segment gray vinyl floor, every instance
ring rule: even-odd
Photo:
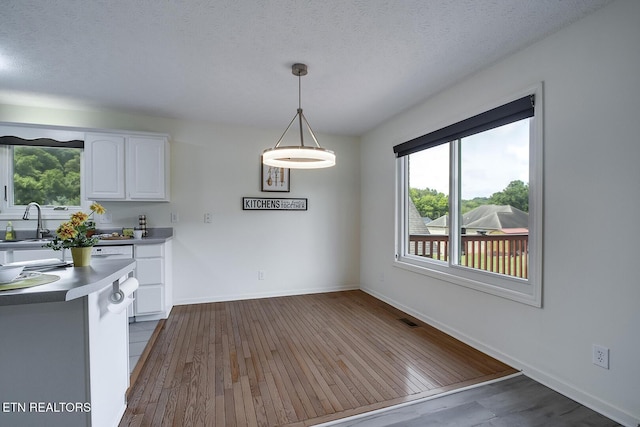
[[[155,329],[159,321],[143,321],[141,322],[133,322],[129,323],[129,371],[132,372],[136,365],[138,360]]]
[[[424,401],[405,405],[350,419],[323,424],[323,426],[344,427],[352,426],[367,427],[406,427],[443,426],[459,427],[478,426],[486,427],[553,426],[619,426],[615,422],[538,383],[522,374],[507,379]]]

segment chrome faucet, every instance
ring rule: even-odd
[[[42,239],[46,235],[50,234],[50,230],[43,228],[41,210],[41,208],[39,204],[35,202],[32,202],[27,205],[25,212],[23,216],[23,220],[28,220],[29,216],[30,208],[34,205],[37,209],[37,220],[36,239]]]

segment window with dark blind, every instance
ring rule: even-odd
[[[396,262],[401,267],[494,294],[538,306],[541,302],[541,255],[542,155],[541,86],[527,94],[489,110],[397,145],[393,149],[397,158],[398,178],[398,212]]]

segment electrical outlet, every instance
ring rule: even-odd
[[[171,223],[178,223],[179,221],[179,213],[177,212],[171,212]]]
[[[609,349],[605,347],[593,344],[592,362],[596,365],[604,368],[609,370]]]
[[[265,280],[266,276],[266,271],[262,270],[259,270],[258,273],[258,280]]]
[[[210,213],[205,213],[204,216],[204,222],[207,223],[211,223],[212,221],[212,214]]]

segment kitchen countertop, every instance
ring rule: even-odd
[[[13,305],[68,301],[83,297],[100,290],[111,284],[134,269],[136,264],[135,259],[120,259],[116,260],[92,260],[91,265],[86,267],[70,267],[47,270],[46,274],[59,275],[60,279],[54,282],[29,288],[0,292],[0,306],[7,305]]]
[[[140,239],[130,238],[132,239],[110,240],[102,240],[95,246],[134,245],[161,244],[173,238],[173,228],[153,228],[148,230],[148,236]],[[48,241],[33,241],[25,240],[23,241],[0,241],[0,251],[9,250],[40,249]],[[117,229],[102,229],[98,231],[101,233],[122,232],[121,228]]]
[[[101,240],[97,246],[104,246],[128,244],[138,245],[141,244],[154,244],[163,243],[173,238],[173,227],[168,227],[166,228],[148,228],[148,236],[140,239],[130,238],[132,239],[112,240]],[[121,233],[123,229],[119,228],[117,229],[100,229],[98,233],[106,233],[117,232]]]

